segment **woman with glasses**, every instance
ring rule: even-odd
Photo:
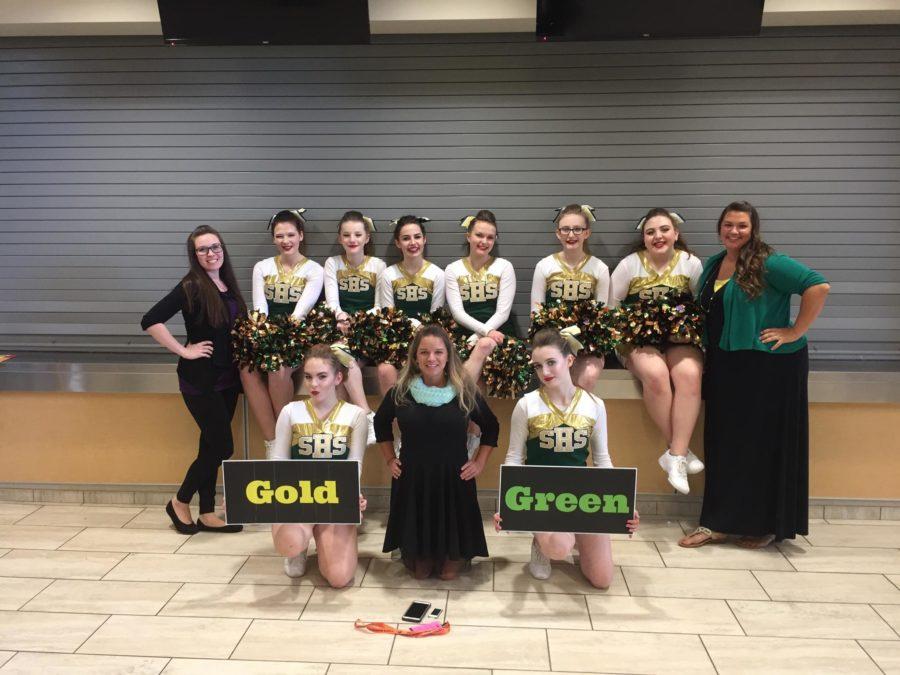
[[[190,466],[176,495],[166,506],[166,511],[178,533],[193,534],[200,530],[223,533],[241,531],[241,525],[228,525],[213,512],[218,468],[233,452],[231,422],[242,385],[231,355],[230,332],[237,318],[247,312],[221,235],[211,227],[204,225],[196,228],[187,239],[189,271],[170,293],[152,307],[142,318],[141,327],[162,346],[179,357],[177,369],[180,390],[185,404],[200,429],[198,456]],[[182,345],[164,325],[179,311],[183,316],[188,341]],[[195,494],[199,494],[199,519],[194,523],[189,504]]]
[[[610,275],[608,267],[599,259],[591,255],[587,247],[587,241],[591,233],[591,224],[595,219],[593,206],[571,204],[559,210],[555,221],[557,238],[562,246],[560,251],[539,261],[533,276],[531,296],[531,311],[536,312],[544,304],[554,302],[570,302],[592,299],[604,304],[608,302]],[[576,358],[573,368],[573,379],[578,386],[589,392],[594,391],[604,365],[603,356],[583,355]]]

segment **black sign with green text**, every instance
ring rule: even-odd
[[[223,476],[227,518],[229,523],[262,523],[359,524],[359,462],[339,460],[228,460],[223,463]]]
[[[502,465],[500,476],[499,510],[504,530],[542,532],[605,533],[628,533],[626,522],[631,519],[635,507],[636,479],[637,470],[633,468],[608,468]]]

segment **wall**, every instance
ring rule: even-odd
[[[376,252],[394,259],[385,222],[409,211],[433,218],[428,254],[442,267],[463,253],[458,218],[486,206],[500,218],[500,253],[514,262],[519,279],[516,312],[522,322],[535,261],[553,250],[552,209],[570,201],[594,203],[600,216],[591,247],[612,267],[634,237],[633,225],[649,206],[665,205],[687,216],[686,237],[703,258],[718,250],[712,228],[722,206],[735,197],[749,198],[762,209],[766,239],[824,273],[834,285],[827,309],[811,333],[814,358],[900,359],[900,236],[896,216],[900,202],[900,27],[771,30],[756,38],[625,42],[536,44],[506,37],[480,42],[475,37],[353,47],[166,47],[149,38],[6,38],[0,46],[0,349],[99,349],[135,352],[153,348],[137,327],[140,315],[184,273],[184,238],[193,226],[206,221],[222,229],[247,291],[251,264],[273,252],[264,225],[278,207],[306,207],[311,217],[308,254],[318,260],[336,252],[334,230],[339,214],[359,207],[379,221]]]

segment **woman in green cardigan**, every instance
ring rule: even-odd
[[[758,211],[748,202],[733,202],[723,210],[716,229],[725,250],[707,260],[699,284],[700,305],[707,310],[704,386],[705,411],[705,490],[699,528],[679,541],[680,546],[694,547],[721,542],[736,534],[738,545],[748,548],[763,548],[773,541],[808,533],[808,354],[805,334],[822,310],[830,287],[823,276],[785,255],[777,253],[761,239]],[[793,294],[802,296],[797,321],[790,323],[790,299]]]

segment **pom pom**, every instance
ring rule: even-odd
[[[505,341],[496,347],[485,362],[482,373],[482,379],[485,385],[488,396],[513,399],[519,397],[529,387],[532,378],[531,355],[529,346],[525,341],[507,336]]]
[[[309,313],[300,321],[293,320],[286,323],[283,346],[285,363],[291,367],[295,367],[300,364],[309,348],[316,344],[331,344],[342,340],[342,335],[337,326],[337,321],[334,311],[325,304],[321,303],[311,309]]]
[[[555,301],[547,303],[531,316],[532,322],[528,337],[532,339],[538,331],[544,328],[561,330],[570,326],[577,326],[581,331],[578,339],[585,347],[580,353],[599,356],[613,351],[620,339],[617,313],[594,300],[581,300],[577,301]]]
[[[267,372],[277,370],[283,365],[282,348],[283,333],[280,320],[270,318],[264,313],[253,311],[237,320],[231,332],[233,358],[239,367],[262,370]]]
[[[363,355],[378,363],[388,363],[399,368],[405,360],[414,332],[410,321],[403,311],[393,307],[386,307],[374,312],[358,311],[352,318],[352,329],[348,336],[349,347],[354,354]]]
[[[649,346],[660,347],[667,343],[688,344],[700,347],[702,343],[703,323],[703,315],[696,303],[689,297],[664,297],[654,299],[642,300],[624,305],[619,309],[617,327],[621,334],[622,343],[637,346]]]

